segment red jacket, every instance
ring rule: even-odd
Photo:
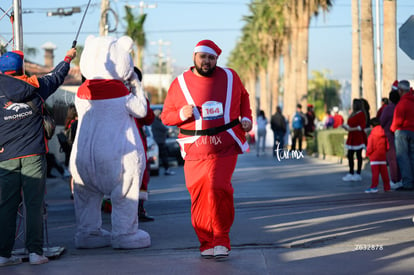
[[[403,95],[398,103],[395,108],[394,112],[393,121],[390,128],[391,131],[394,132],[397,130],[403,130],[414,131],[414,95],[410,92]]]
[[[383,129],[380,125],[374,127],[371,131],[370,135],[368,137],[368,143],[366,153],[369,158],[371,162],[376,161],[386,161],[386,152],[388,151],[389,147],[388,140]]]
[[[216,69],[211,77],[200,77],[194,74],[191,69],[185,72],[174,80],[170,87],[166,98],[161,116],[162,122],[166,125],[177,125],[179,128],[187,130],[203,130],[222,126],[236,119],[246,118],[252,120],[250,105],[249,100],[249,96],[236,72],[230,69],[224,69],[220,67],[216,67]],[[187,136],[180,133],[178,140],[186,160],[192,160],[212,158],[220,156],[227,156],[241,153],[248,148],[244,132],[240,124],[232,128],[213,136]],[[183,106],[191,103],[191,98],[201,117],[196,121],[195,116],[182,122],[180,116],[180,111]],[[210,113],[208,112],[212,103],[214,108],[221,111]],[[189,95],[182,90],[184,84],[188,90]]]

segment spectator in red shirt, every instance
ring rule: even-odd
[[[400,100],[396,106],[394,112],[393,121],[391,125],[390,130],[395,133],[395,143],[397,159],[400,169],[402,177],[402,186],[395,190],[412,190],[414,186],[414,173],[413,169],[414,165],[414,108],[414,96],[410,91],[410,83],[406,80],[400,80],[398,86],[398,91],[400,95]]]
[[[334,116],[333,117],[334,122],[333,124],[333,128],[337,128],[341,126],[342,124],[343,126],[344,120],[343,116],[339,114],[339,109],[336,105],[335,107],[333,107]]]

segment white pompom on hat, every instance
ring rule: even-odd
[[[211,54],[216,56],[217,58],[221,53],[222,52],[221,50],[213,41],[209,40],[203,40],[199,42],[198,42],[196,46],[195,45],[194,53],[203,52]]]

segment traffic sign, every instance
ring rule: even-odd
[[[400,49],[404,51],[410,58],[414,60],[414,15],[411,15],[408,19],[399,29],[399,45]]]

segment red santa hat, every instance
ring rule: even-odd
[[[221,50],[213,41],[209,40],[203,40],[199,42],[198,42],[194,50],[194,53],[201,52],[203,52],[211,54],[216,56],[217,58],[221,53],[222,52]]]
[[[391,90],[398,90],[398,80],[395,80],[393,83],[391,88],[393,89]]]

